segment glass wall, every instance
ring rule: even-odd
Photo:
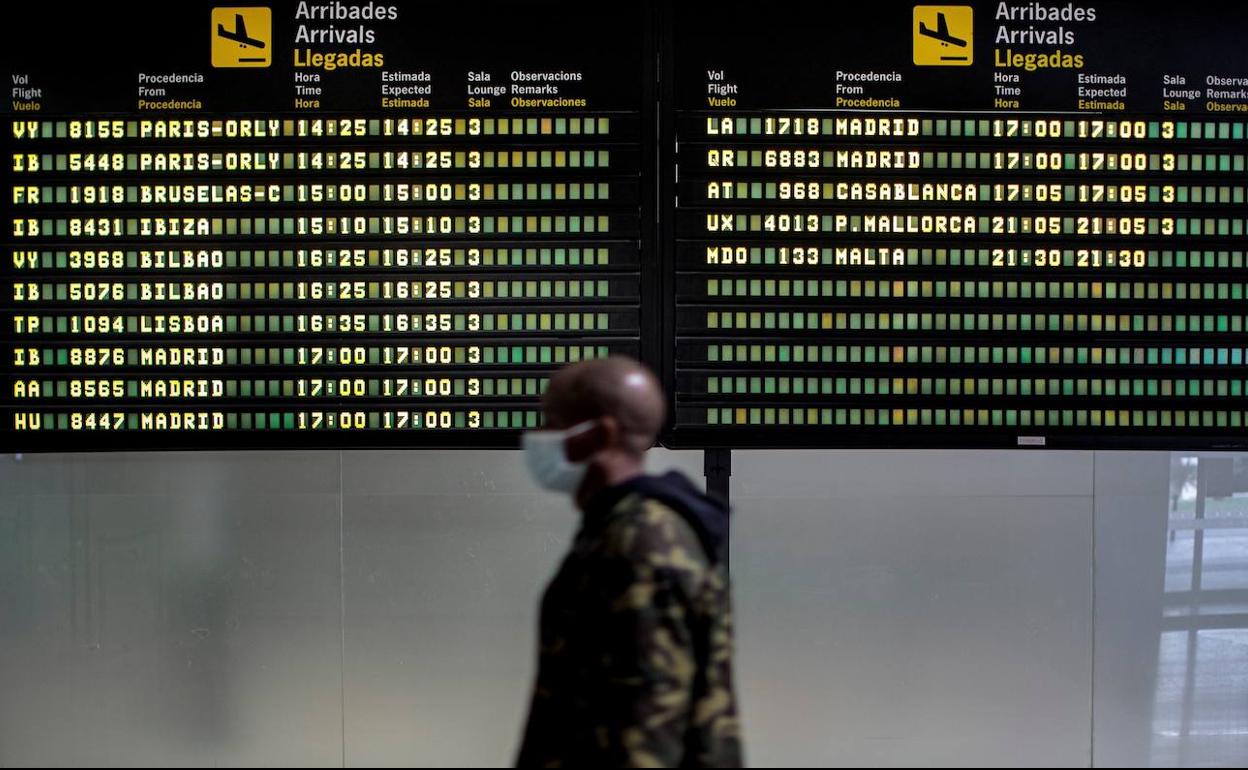
[[[0,765],[139,764],[500,765],[512,761],[533,670],[537,600],[577,525],[569,503],[534,490],[514,452],[293,452],[0,456]],[[1248,744],[1248,460],[1237,455],[1109,452],[836,452],[734,452],[732,565],[738,626],[738,671],[750,764],[1242,765]],[[702,472],[700,453],[655,452],[654,465]]]

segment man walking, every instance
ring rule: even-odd
[[[570,552],[544,595],[541,610],[539,667],[529,718],[517,762],[522,767],[547,766],[740,767],[742,756],[732,675],[732,626],[727,578],[723,564],[728,512],[724,505],[702,494],[685,476],[674,472],[658,477],[644,475],[644,457],[664,423],[665,400],[656,378],[638,362],[621,356],[575,364],[554,374],[543,401],[547,429],[525,435],[526,462],[537,481],[546,488],[571,494],[584,519]]]

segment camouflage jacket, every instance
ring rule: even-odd
[[[538,676],[518,765],[524,767],[559,766],[708,767],[741,766],[742,758],[732,674],[732,624],[726,572],[718,556],[719,544],[688,508],[702,506],[701,517],[714,516],[718,505],[725,534],[727,509],[697,492],[683,476],[672,474],[659,478],[650,477],[609,490],[592,503],[571,550],[542,601]],[[682,485],[678,498],[695,501],[690,507],[652,496],[666,481]]]

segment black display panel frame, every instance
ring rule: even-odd
[[[628,228],[607,242],[565,234],[509,241],[507,247],[611,249],[611,266],[561,276],[543,260],[545,267],[497,268],[485,273],[434,271],[427,277],[450,280],[458,293],[469,279],[552,282],[583,277],[626,290],[626,300],[605,306],[591,294],[580,300],[541,300],[508,307],[498,299],[484,311],[573,312],[587,320],[622,317],[627,326],[606,335],[574,331],[577,320],[568,315],[566,329],[516,334],[505,331],[441,334],[434,344],[461,359],[470,342],[479,355],[519,355],[524,363],[480,368],[466,364],[438,370],[462,380],[519,379],[522,395],[493,397],[484,403],[454,396],[435,400],[321,399],[301,402],[286,396],[256,400],[240,395],[186,408],[187,412],[241,410],[282,415],[277,428],[230,431],[137,430],[113,433],[94,430],[15,432],[14,413],[43,411],[18,407],[15,390],[4,393],[0,452],[329,448],[515,448],[521,431],[532,427],[538,399],[530,388],[558,365],[542,348],[555,344],[589,355],[602,344],[657,365],[659,271],[654,269],[658,200],[649,169],[655,168],[653,132],[657,117],[654,3],[618,2],[592,9],[565,0],[405,3],[308,3],[329,15],[295,21],[295,2],[265,3],[272,16],[272,63],[263,72],[213,69],[209,63],[210,13],[224,4],[203,2],[180,4],[135,3],[120,7],[87,6],[65,13],[49,5],[16,7],[9,20],[10,30],[57,30],[56,36],[32,34],[4,55],[5,69],[29,75],[27,85],[43,89],[37,120],[111,117],[137,119],[285,118],[294,119],[443,117],[513,119],[607,116],[635,138],[607,138],[624,150],[611,158],[637,168],[637,179],[604,205],[637,213],[618,217]],[[356,67],[359,61],[346,61],[340,69],[310,68],[320,76],[324,110],[298,111],[291,107],[295,51],[385,51],[387,70],[432,72],[430,108],[386,111],[377,106],[377,68]],[[507,86],[507,73],[514,70],[581,72],[585,85],[572,81],[557,87],[570,98],[588,95],[588,106],[563,109],[498,109],[466,110],[464,84],[469,70],[491,71],[495,85]],[[366,410],[452,415],[459,424],[492,409],[513,413],[507,428],[431,430],[289,430],[291,416],[299,412],[329,414]],[[237,364],[205,375],[187,368],[186,379],[222,374],[249,388],[307,377],[308,373],[240,363],[275,353],[287,357],[299,344],[297,334],[284,344],[271,334],[238,335]],[[207,105],[202,111],[136,113],[116,106],[134,100],[138,72],[205,72],[209,85],[171,86],[169,98],[201,98]],[[372,359],[385,353],[382,337],[354,335],[347,347],[369,347],[371,385],[389,378],[421,379],[428,368],[377,365]],[[332,283],[341,278],[410,279],[422,272],[416,267],[406,272],[339,268],[300,276]],[[292,44],[299,25],[341,35],[357,29],[374,35],[373,42],[348,39]],[[483,182],[551,182],[553,171],[526,169],[523,175],[504,169],[477,178]],[[367,6],[398,11],[398,20],[336,18],[343,8]],[[482,151],[508,143],[508,149],[543,149],[532,137],[474,139]],[[290,281],[292,274],[241,270],[211,273],[213,277]],[[553,210],[507,210],[512,215],[574,214],[591,206],[568,202]],[[266,149],[294,152],[311,149],[308,139],[273,138]],[[467,137],[425,138],[418,149],[464,148]],[[0,376],[7,391],[17,382],[14,353],[7,346]],[[98,345],[127,353],[122,371],[134,371],[130,352],[141,344],[132,335],[123,343]],[[41,372],[38,379],[58,384],[77,370],[62,366]],[[459,299],[440,303],[437,311],[463,315],[476,304]],[[432,213],[425,209],[368,207],[365,215]],[[96,88],[82,88],[100,67],[116,76]],[[81,412],[116,410],[112,401],[83,402]],[[7,160],[17,141],[7,125],[0,142]],[[23,59],[17,48],[47,53],[37,67]],[[322,332],[311,341],[327,357],[334,341]],[[13,332],[13,302],[4,298],[6,338]],[[219,207],[210,214],[262,216],[261,212]],[[488,215],[507,207],[483,203],[466,213]],[[230,303],[236,313],[255,314],[240,295]],[[392,138],[372,141],[372,147],[398,149],[404,144]],[[395,298],[391,310],[417,312],[421,307]],[[171,279],[204,278],[206,271],[171,273]],[[5,292],[14,291],[9,259],[6,252]],[[380,312],[380,306],[354,305],[346,313]],[[357,245],[344,240],[314,244],[327,249]],[[109,212],[117,217],[142,212],[144,205]],[[108,380],[108,369],[87,372],[83,378]],[[237,237],[233,246],[250,250],[253,237]],[[171,400],[159,405],[172,416],[182,404]],[[132,270],[114,274],[135,283],[140,273]],[[274,250],[300,248],[289,242],[268,244]],[[256,313],[285,316],[271,304]],[[300,301],[298,311],[316,311],[317,304]],[[324,366],[310,376],[335,378]],[[442,246],[464,246],[451,235]],[[25,116],[6,110],[6,122]],[[64,98],[68,88],[76,89],[72,101]],[[625,251],[617,268],[616,247]],[[462,205],[446,214],[466,214]],[[420,248],[421,242],[392,244]],[[3,202],[7,221],[11,201]],[[57,347],[46,341],[32,347]],[[118,177],[119,186],[135,181]]]
[[[1248,430],[1172,428],[1135,432],[1083,426],[1020,429],[1016,427],[845,425],[811,428],[771,425],[707,427],[680,420],[681,410],[687,410],[694,371],[680,362],[697,337],[681,336],[682,316],[689,312],[690,275],[682,273],[682,238],[692,234],[678,204],[678,144],[691,118],[681,109],[688,78],[682,79],[682,61],[694,48],[681,40],[678,17],[732,17],[755,43],[750,53],[770,62],[757,70],[743,69],[734,74],[748,94],[765,92],[777,99],[790,99],[790,107],[769,109],[790,114],[809,98],[796,77],[777,90],[768,78],[779,66],[774,60],[800,58],[801,43],[774,31],[773,22],[795,7],[801,10],[786,26],[815,41],[831,25],[860,33],[839,39],[844,46],[869,45],[880,41],[880,13],[892,12],[895,22],[922,4],[886,1],[867,7],[735,1],[623,4],[637,13],[639,52],[633,62],[641,94],[638,114],[639,217],[636,232],[627,235],[637,247],[637,324],[624,349],[658,369],[669,394],[670,417],[659,443],[676,449],[775,448],[1067,448],[1248,450]],[[386,432],[251,431],[246,433],[176,432],[129,433],[120,443],[103,434],[83,431],[28,434],[19,441],[8,427],[9,413],[0,411],[7,430],[0,432],[0,451],[51,451],[306,448],[515,448],[520,429],[472,431]],[[1104,30],[1088,30],[1071,23],[1080,49],[1122,51],[1125,40],[1148,54],[1131,65],[1147,68],[1149,58],[1163,57],[1200,33],[1204,56],[1214,51],[1218,60],[1236,62],[1236,24],[1211,25],[1226,9],[1215,3],[1198,4],[1167,28],[1122,26],[1114,15],[1132,8],[1148,10],[1140,4],[1110,0],[1070,6],[1098,8]],[[894,89],[912,115],[932,108],[931,94],[938,93],[966,108],[976,107],[985,94],[965,87],[964,72],[926,69],[920,77],[907,70],[905,83]],[[84,23],[57,39],[80,53],[75,65],[125,58],[97,33],[101,24]],[[518,13],[521,6],[558,18],[558,12],[580,10],[589,18],[594,11],[556,0],[536,0],[523,3],[474,3],[447,12],[475,19],[505,6]],[[909,38],[893,29],[886,45],[876,45],[877,58],[863,61],[863,68],[895,69],[899,55],[908,55]],[[134,6],[135,28],[159,33],[161,6]],[[267,88],[277,94],[279,86],[239,77],[236,96],[256,99]],[[1050,109],[1069,94],[1047,101],[1044,88],[1023,89],[1037,108]],[[769,107],[747,100],[734,114],[764,115]],[[939,408],[949,401],[934,395],[912,403],[914,409]],[[914,139],[930,147],[955,147],[957,139]],[[823,363],[806,369],[811,376],[837,373],[836,367]],[[1133,111],[1129,116],[1160,119],[1174,115],[1153,111]],[[115,10],[96,8],[84,12],[107,20]],[[979,13],[998,4],[967,0]],[[7,157],[13,139],[6,130],[0,141]],[[959,374],[957,367],[931,370],[932,376]],[[873,335],[881,346],[894,341],[886,331]],[[727,339],[750,339],[749,330],[724,334]],[[1072,312],[1084,304],[1072,299],[1058,308]],[[1214,311],[1240,310],[1239,304],[1221,303]],[[15,369],[5,360],[0,378],[8,378]],[[976,43],[976,72],[986,62]],[[848,213],[869,207],[850,202],[843,207]],[[1202,401],[1202,407],[1226,403],[1225,397]],[[526,396],[512,402],[532,407],[536,399]],[[1012,116],[1014,111],[997,109],[986,116]],[[1025,397],[997,404],[1027,406]],[[766,306],[780,310],[788,306],[772,298]],[[1236,334],[1232,344],[1246,345],[1245,335]],[[1132,338],[1103,338],[1130,346]],[[1184,149],[1217,149],[1195,142]],[[1044,142],[1021,142],[1013,147],[1042,146]],[[870,302],[845,303],[845,307],[870,307]],[[405,12],[425,5],[397,4]],[[1242,203],[1224,209],[1244,214]],[[555,338],[525,338],[530,345]],[[704,397],[693,406],[699,409],[712,401]],[[791,396],[785,404],[799,404],[803,399]],[[895,245],[904,246],[908,239],[899,236]],[[14,17],[14,29],[27,26]],[[1002,376],[1023,371],[1002,369]],[[569,335],[560,339],[583,342]],[[962,277],[981,275],[971,270]],[[592,49],[593,40],[580,45]]]
[[[910,13],[928,4],[886,1],[865,6],[834,4],[763,3],[749,0],[734,0],[720,3],[693,2],[673,5],[665,10],[663,27],[662,144],[664,156],[661,170],[662,200],[675,202],[689,189],[676,181],[705,180],[706,174],[696,169],[690,173],[687,152],[702,145],[688,143],[709,141],[686,135],[691,115],[701,118],[713,109],[703,105],[696,114],[690,106],[705,83],[710,69],[730,70],[728,77],[740,89],[733,95],[741,104],[720,112],[736,116],[787,115],[804,114],[807,109],[830,108],[832,89],[826,86],[814,99],[803,87],[815,79],[800,52],[813,50],[821,32],[835,27],[843,32],[827,49],[832,71],[842,62],[834,51],[874,46],[876,54],[858,62],[860,70],[902,70],[902,82],[885,95],[900,95],[902,107],[885,114],[936,115],[935,99],[953,100],[955,107],[980,108],[975,117],[1027,118],[1036,116],[1005,109],[984,109],[984,89],[968,89],[964,72],[949,68],[901,67],[897,62],[910,56]],[[690,348],[703,349],[708,336],[690,337],[683,314],[701,311],[680,284],[692,274],[682,274],[682,236],[688,239],[693,224],[678,211],[688,205],[683,199],[662,225],[663,270],[667,279],[664,294],[664,339],[669,343],[663,363],[671,413],[662,441],[665,446],[678,449],[775,449],[896,448],[961,449],[982,448],[1161,449],[1248,450],[1248,428],[1156,428],[1145,431],[1104,427],[937,426],[849,425],[809,427],[764,425],[707,426],[687,419],[688,410],[727,405],[731,408],[804,403],[801,396],[738,401],[706,395],[691,399],[690,381],[710,370],[690,364]],[[1197,31],[1208,30],[1210,19],[1230,10],[1213,3],[1200,4],[1195,14],[1185,5],[1182,22],[1162,28],[1124,25],[1127,11],[1147,12],[1147,5],[1112,1],[1105,3],[1074,3],[1071,8],[1094,6],[1099,10],[1103,28],[1092,32],[1069,21],[1062,29],[1074,31],[1079,47],[1095,51],[1112,50],[1121,63],[1123,49],[1137,44],[1150,54],[1131,61],[1126,77],[1133,97],[1136,92],[1132,72],[1156,65],[1149,59],[1182,46]],[[1218,53],[1204,56],[1215,62],[1244,62],[1242,47],[1236,49],[1235,23],[1218,25],[1216,34],[1200,37],[1202,47],[1214,46]],[[773,297],[767,301],[743,299],[718,301],[721,309],[736,302],[741,310],[781,310],[798,305],[810,310],[810,302],[788,304]],[[1046,98],[1034,85],[1024,85],[1024,97],[1035,112],[1051,111],[1054,101],[1069,100],[1068,92]],[[957,5],[975,7],[977,36],[997,30],[993,21],[979,23],[1000,4],[968,1]],[[763,377],[787,373],[763,364],[737,366],[730,375]],[[845,368],[819,362],[793,373],[815,377],[845,374]],[[993,45],[976,42],[974,71],[982,71],[994,55]],[[736,330],[721,331],[724,342],[745,342],[766,337],[764,333]],[[1157,106],[1147,111],[1136,110],[1128,113],[1129,118],[1175,119],[1176,114],[1160,111],[1161,98],[1155,98]],[[935,409],[949,402],[945,397],[933,396],[922,401],[912,400],[906,408]],[[777,273],[747,268],[733,278],[778,278]],[[720,143],[751,147],[750,137],[732,136]],[[1102,60],[1090,72],[1117,72],[1116,65]],[[881,345],[893,344],[889,331],[878,331],[872,334]],[[835,114],[878,115],[874,110],[847,109]],[[911,142],[948,146],[952,139],[933,141],[918,137]],[[1236,334],[1228,344],[1246,347],[1248,335]],[[1026,405],[1024,399],[1017,398],[986,406]],[[863,203],[837,206],[849,214],[864,208]],[[1198,408],[1208,408],[1213,401],[1225,407],[1230,398],[1206,400]],[[899,280],[933,279],[933,275],[912,273]],[[1241,202],[1228,208],[1243,217],[1248,210]],[[718,47],[723,53],[712,66],[708,52]],[[1247,307],[1243,302],[1221,304],[1242,312]],[[1035,23],[1032,28],[1048,29],[1059,24]],[[938,378],[941,369],[929,369],[927,377]],[[1201,115],[1177,113],[1181,117],[1194,120]],[[745,204],[731,210],[738,213],[749,211]],[[1066,309],[1080,307],[1079,302],[1067,302]],[[754,40],[755,46],[743,46],[742,39]],[[942,371],[957,374],[959,369],[950,366]],[[833,405],[825,399],[816,402],[821,407]],[[1056,377],[1073,377],[1067,369]],[[738,173],[736,179],[757,178]],[[929,89],[939,89],[940,96],[933,96]],[[818,333],[808,333],[806,338],[819,338]],[[824,241],[837,236],[819,235]],[[1245,175],[1239,174],[1236,181],[1242,183]],[[1020,50],[1038,50],[1024,45]],[[857,336],[867,340],[867,331]],[[741,238],[740,243],[757,244]],[[1008,376],[1010,369],[996,376]],[[948,243],[950,249],[962,244]],[[1027,276],[1013,275],[1021,281]]]

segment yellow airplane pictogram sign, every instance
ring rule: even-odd
[[[222,7],[213,9],[211,14],[212,32],[212,67],[219,68],[270,67],[272,60],[272,18],[271,9],[266,7]]]
[[[973,61],[973,9],[969,6],[914,6],[913,17],[913,63],[922,66],[970,66]]]

